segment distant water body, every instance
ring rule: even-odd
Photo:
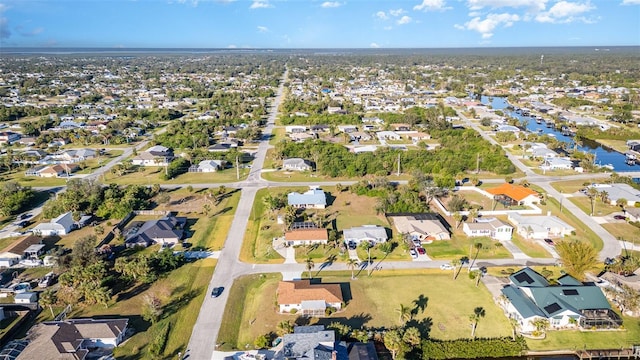
[[[86,55],[90,54],[101,55],[159,55],[163,54],[180,55],[209,54],[279,54],[286,55],[290,54],[323,55],[470,55],[491,56],[543,54],[547,55],[554,54],[623,54],[640,55],[640,46],[591,46],[589,47],[505,47],[455,48],[389,48],[367,49],[328,48],[316,49],[311,48],[305,49],[274,49],[260,48],[250,49],[228,48],[78,48],[34,47],[0,47],[0,56],[11,55]]]

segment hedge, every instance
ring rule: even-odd
[[[504,337],[500,338],[461,339],[448,341],[432,340],[426,340],[422,342],[422,349],[423,359],[446,359],[457,358],[462,359],[485,358],[496,358],[520,356],[528,349],[524,338],[518,337],[515,341],[510,337]]]

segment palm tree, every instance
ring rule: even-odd
[[[476,249],[476,253],[470,265],[469,264],[468,272],[470,272],[479,254],[479,252],[483,247],[482,243],[478,243],[480,242],[476,243],[472,246]]]
[[[354,279],[354,270],[358,265],[358,260],[351,258],[350,257],[347,261],[347,266],[351,271],[351,279]]]
[[[404,342],[413,348],[414,348],[420,345],[421,341],[421,335],[419,330],[415,327],[410,327],[405,330],[405,331],[402,338]]]
[[[412,313],[411,308],[400,303],[400,307],[396,309],[396,313],[397,311],[399,315],[399,319],[403,324],[405,323],[411,319],[413,314]]]
[[[277,334],[281,336],[292,333],[293,331],[293,325],[288,321],[281,321],[277,326]]]
[[[603,203],[607,203],[609,199],[609,194],[608,192],[603,190],[599,194],[600,198]]]
[[[472,327],[471,336],[473,338],[475,338],[475,333],[477,326],[478,323],[481,318],[485,317],[486,313],[483,307],[476,307],[473,314],[469,318],[471,322]]]
[[[315,264],[313,260],[309,257],[305,260],[306,270],[308,271],[309,275],[309,279],[312,279],[311,271],[315,266]]]
[[[545,331],[549,326],[549,320],[542,318],[537,318],[534,320],[530,320],[530,322],[529,323],[535,327],[537,332],[542,333],[546,332]]]
[[[42,306],[48,306],[51,312],[52,318],[55,318],[55,315],[53,311],[52,306],[56,304],[58,301],[56,293],[52,290],[47,290],[41,293],[39,301]]]
[[[618,198],[616,201],[616,205],[620,207],[624,213],[625,210],[625,206],[628,204],[628,200],[624,198]]]
[[[461,222],[463,217],[460,213],[461,212],[456,211],[452,216],[455,221],[455,228],[457,229],[459,226]]]
[[[587,191],[587,196],[589,197],[591,204],[591,214],[589,215],[593,216],[595,211],[595,200],[598,194],[598,190],[593,187],[589,187]]]
[[[360,247],[367,251],[368,261],[367,265],[368,267],[367,272],[368,270],[368,274],[370,277],[371,271],[371,258],[370,253],[371,245],[368,241],[364,241],[360,243]]]
[[[477,208],[473,208],[469,210],[468,214],[468,218],[469,222],[473,222],[478,216],[479,211],[478,210]]]
[[[458,270],[458,266],[461,266],[462,262],[458,259],[454,259],[450,262],[454,269],[453,270],[453,277],[454,281],[456,279],[459,272]]]
[[[516,339],[517,332],[519,328],[520,325],[518,320],[516,318],[510,317],[509,320],[510,325],[512,329],[512,336],[514,342]]]
[[[562,261],[562,263],[567,273],[578,279],[584,279],[586,271],[596,268],[598,264],[598,253],[594,247],[589,242],[576,239],[568,241],[561,241],[556,244],[555,248]]]

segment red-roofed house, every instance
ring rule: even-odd
[[[298,280],[294,281],[280,281],[277,292],[277,300],[280,312],[290,312],[294,309],[308,315],[323,315],[326,308],[331,307],[340,310],[342,306],[343,298],[341,288],[339,284],[313,284],[308,280]]]
[[[486,189],[487,192],[493,195],[495,200],[498,201],[506,206],[521,205],[531,205],[539,201],[539,194],[535,191],[523,186],[506,183],[494,188]]]

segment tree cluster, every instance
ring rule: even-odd
[[[13,181],[8,181],[0,186],[0,216],[6,216],[15,214],[19,212],[32,202],[35,197],[35,192],[29,187],[24,187]]]

